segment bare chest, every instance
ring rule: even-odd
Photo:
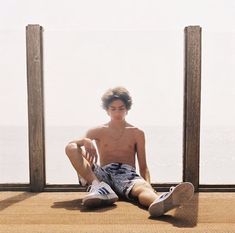
[[[124,151],[135,152],[135,148],[136,144],[135,139],[133,132],[129,131],[130,130],[125,130],[122,132],[117,132],[109,131],[107,130],[100,138],[100,139],[97,144],[99,151],[105,153],[103,152],[114,151]]]

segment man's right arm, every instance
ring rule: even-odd
[[[83,139],[75,140],[74,140],[69,143],[75,143],[77,145],[77,149],[79,153],[81,153],[84,158],[92,165],[95,161],[95,164],[98,160],[98,155],[95,147],[91,139],[87,138],[81,138]],[[84,147],[84,151],[83,151],[81,147]]]
[[[85,153],[83,153],[84,157],[92,164],[93,162],[97,162],[98,158],[98,155],[95,147],[92,141],[93,139],[98,140],[98,136],[100,129],[101,128],[96,128],[92,129],[87,132],[85,137],[78,140],[75,140],[69,143],[76,143],[79,151],[80,149],[81,151],[81,147],[84,147],[85,151]]]
[[[93,145],[92,140],[97,139],[98,129],[99,128],[93,128],[95,129],[91,129],[87,131],[85,137],[80,139],[71,141],[70,143],[76,143],[78,147],[80,147],[84,146],[86,149],[86,147],[89,148],[89,145]]]
[[[87,140],[91,140],[88,138],[81,138],[83,139],[74,140],[69,143],[76,143],[78,147],[81,147],[85,145]]]

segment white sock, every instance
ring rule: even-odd
[[[92,185],[98,185],[100,182],[97,180],[93,180],[92,183]]]

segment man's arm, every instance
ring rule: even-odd
[[[84,157],[92,164],[93,162],[97,162],[98,158],[98,155],[95,147],[92,141],[93,139],[97,140],[98,130],[99,132],[98,128],[97,128],[87,131],[87,132],[84,138],[83,138],[69,142],[72,143],[76,143],[79,150],[81,150],[81,147],[84,147],[85,151]]]
[[[149,170],[147,164],[146,158],[145,143],[145,136],[143,131],[138,129],[136,132],[136,137],[137,155],[139,166],[140,174],[149,184],[150,182],[150,175]]]

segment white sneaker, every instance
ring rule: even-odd
[[[105,205],[110,205],[117,201],[118,200],[118,196],[116,194],[107,183],[103,182],[101,182],[97,185],[93,185],[89,186],[88,191],[89,189],[89,194],[88,194],[83,198],[82,203],[84,206],[89,207],[95,207]]]
[[[163,194],[159,196],[159,198],[152,203],[149,207],[148,211],[152,217],[157,217],[162,215],[168,211],[172,209],[176,208],[188,201],[193,197],[194,191],[194,187],[191,183],[187,182],[183,182],[185,183],[181,183],[175,187],[171,187],[169,192]]]

